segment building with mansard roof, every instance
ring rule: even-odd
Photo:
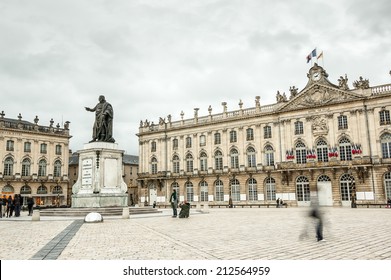
[[[21,113],[16,119],[6,118],[4,112],[0,113],[0,181],[1,197],[5,196],[13,196],[20,193],[23,198],[23,203],[26,204],[27,197],[32,196],[35,200],[35,205],[50,206],[67,205],[68,187],[69,182],[68,177],[69,141],[71,137],[69,133],[69,122],[65,122],[64,127],[60,127],[58,123],[55,127],[53,119],[48,126],[38,125],[39,120],[37,116],[33,123],[22,119]]]
[[[315,196],[321,205],[332,206],[350,206],[356,203],[385,203],[391,196],[391,84],[370,86],[369,81],[361,77],[349,88],[347,76],[341,77],[335,84],[330,81],[324,68],[316,64],[307,72],[308,84],[300,91],[294,87],[290,87],[290,97],[277,91],[276,104],[262,105],[259,97],[255,97],[255,107],[245,108],[239,102],[239,110],[227,111],[226,103],[222,102],[223,112],[215,115],[209,107],[209,115],[200,117],[196,108],[194,118],[172,121],[170,116],[156,124],[146,121],[139,124],[139,160],[140,202],[166,204],[173,189],[178,190],[181,201],[187,200],[194,204],[227,205],[231,199],[233,205],[272,204],[279,198],[291,206],[307,206]]]

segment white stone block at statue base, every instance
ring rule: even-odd
[[[103,218],[102,215],[96,212],[92,212],[88,214],[87,214],[84,220],[84,222],[88,223],[92,223],[103,222]]]

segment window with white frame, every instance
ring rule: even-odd
[[[186,171],[189,172],[193,172],[193,157],[189,152],[186,156]]]
[[[56,144],[55,151],[56,156],[57,155],[61,155],[62,153],[62,146],[58,144],[57,146]]]
[[[254,201],[258,200],[257,186],[257,182],[254,178],[250,178],[248,181],[248,191],[249,199],[250,201]]]
[[[384,182],[386,198],[389,199],[391,199],[391,172],[387,172],[384,177]]]
[[[223,156],[221,152],[222,151],[216,151],[215,154],[215,169],[218,170],[223,170]]]
[[[381,144],[382,158],[387,159],[387,158],[391,158],[391,135],[390,133],[386,133],[382,135],[380,139]]]
[[[193,202],[194,200],[194,191],[193,184],[189,181],[185,183],[186,195],[187,201],[189,202]]]
[[[265,139],[272,138],[272,133],[271,126],[268,126],[268,125],[264,127],[264,137]]]
[[[343,115],[339,115],[341,116],[338,116],[338,128],[339,130],[348,129],[348,127],[347,116]]]
[[[173,139],[173,143],[172,141],[173,146],[173,150],[179,149],[178,148],[178,139]]]
[[[24,160],[23,158],[22,165],[22,169],[21,176],[30,176],[31,168],[31,163],[30,159],[26,158]]]
[[[173,158],[173,173],[179,173],[180,169],[180,160],[178,156],[179,155],[174,155]]]
[[[271,177],[267,177],[265,181],[266,194],[266,198],[268,201],[272,201],[276,200],[276,186],[275,179]]]
[[[267,145],[265,148],[265,162],[266,166],[274,166],[274,151],[272,146],[271,145]]]
[[[192,138],[190,137],[186,137],[186,148],[191,148],[192,146]]]
[[[199,139],[200,141],[200,146],[205,146],[206,144],[206,136],[205,135],[201,135]]]
[[[217,180],[215,183],[215,200],[218,201],[224,201],[224,189],[223,182],[221,180]]]
[[[295,148],[296,156],[296,163],[298,164],[302,164],[306,163],[306,147],[304,143],[300,142],[299,141],[296,145],[296,150]]]
[[[153,157],[151,160],[151,174],[157,174],[158,170],[157,172],[158,168],[158,162],[156,157]]]
[[[28,152],[27,153],[31,152],[31,142],[25,142],[24,145],[24,152]]]
[[[38,164],[39,165],[38,168],[38,176],[46,176],[47,163],[46,160],[42,159],[41,159]]]
[[[207,154],[205,152],[201,152],[200,157],[200,171],[207,171],[208,168],[207,163]]]
[[[53,176],[56,177],[61,177],[61,165],[62,165],[60,160],[56,160],[54,163],[54,169]]]
[[[231,163],[231,168],[236,169],[240,168],[239,167],[239,155],[237,150],[236,149],[232,149],[230,153]]]
[[[217,133],[214,134],[214,143],[215,145],[220,144],[221,144],[221,134],[217,132]]]
[[[391,111],[387,110],[384,109],[379,112],[380,121],[380,125],[386,125],[391,124],[390,116],[390,112]]]
[[[310,193],[309,180],[304,176],[299,176],[296,181],[297,199],[299,201],[305,202],[306,201],[310,201]]]
[[[205,202],[209,201],[208,200],[208,185],[206,181],[202,181],[200,184],[200,201]]]
[[[341,200],[344,201],[350,201],[351,199],[351,197],[354,192],[353,190],[355,189],[355,182],[354,177],[348,174],[345,174],[341,176],[340,180],[340,184]]]
[[[156,152],[156,143],[157,142],[153,141],[151,143],[151,152]]]
[[[14,141],[12,140],[7,140],[6,145],[6,151],[14,151]]]
[[[350,142],[347,138],[343,137],[339,142],[339,149],[340,153],[339,153],[341,162],[342,161],[348,161],[352,160],[352,147]]]
[[[233,201],[240,201],[240,185],[238,180],[236,179],[234,179],[230,181],[231,187],[231,197]]]
[[[42,143],[40,146],[40,153],[45,154],[47,153],[47,144],[46,143]]]
[[[328,154],[328,146],[326,141],[322,139],[316,142],[318,143],[316,145],[317,149],[317,157],[319,162],[327,162],[329,161]]]
[[[247,141],[251,141],[254,140],[254,130],[252,128],[248,128],[246,131],[246,139]]]
[[[12,157],[7,157],[4,162],[4,170],[3,174],[6,176],[11,176],[13,175],[13,171],[14,161]]]
[[[248,167],[256,167],[256,153],[254,148],[253,147],[249,147],[247,150],[247,161]]]
[[[234,143],[237,142],[237,132],[233,130],[231,131],[230,132],[230,143]]]
[[[294,123],[295,127],[295,135],[299,135],[304,134],[304,126],[302,121],[297,121]]]

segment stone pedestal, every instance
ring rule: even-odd
[[[123,207],[128,206],[127,186],[123,179],[122,174],[123,166],[122,159],[124,151],[118,149],[118,144],[106,142],[93,142],[84,145],[83,149],[79,151],[79,176],[77,181],[72,188],[72,207]]]

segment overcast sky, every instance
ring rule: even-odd
[[[91,138],[94,113],[85,111],[84,107],[94,107],[102,93],[114,109],[114,137],[120,148],[129,154],[138,155],[138,129],[141,119],[158,123],[159,118],[172,114],[172,121],[180,120],[181,110],[185,113],[184,119],[193,117],[193,108],[200,108],[199,116],[208,115],[207,107],[211,105],[214,113],[222,113],[221,102],[225,101],[229,111],[238,109],[238,103],[242,98],[244,108],[255,107],[255,96],[261,96],[261,105],[274,103],[277,90],[289,94],[289,86],[295,86],[301,90],[307,83],[307,74],[312,63],[306,63],[306,57],[316,46],[318,54],[324,51],[324,60],[318,63],[327,70],[331,82],[336,83],[340,75],[348,75],[350,85],[361,76],[369,80],[371,86],[391,83],[391,16],[391,0],[355,0],[347,1],[315,0],[308,1],[246,0],[168,0],[86,0],[0,0],[0,111],[4,111],[7,118],[16,118],[20,112],[24,120],[32,121],[37,114],[41,125],[48,125],[52,117],[55,124],[70,121],[70,148],[74,151],[80,150]]]

